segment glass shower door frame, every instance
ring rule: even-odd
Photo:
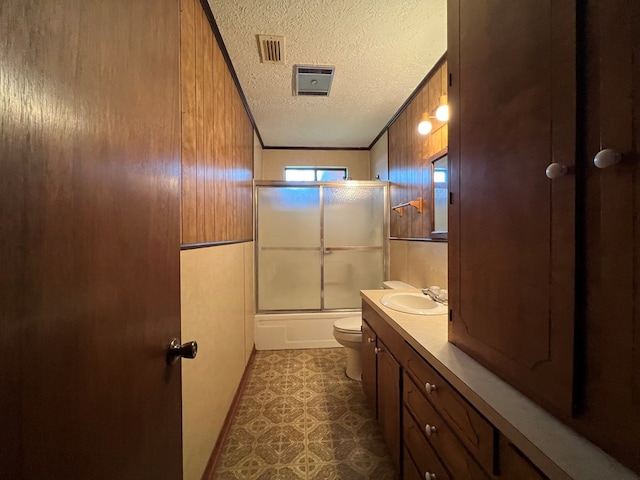
[[[296,311],[301,312],[349,312],[361,310],[357,308],[347,308],[325,309],[325,255],[340,251],[370,251],[382,249],[383,259],[383,279],[386,279],[388,270],[389,228],[389,189],[388,182],[374,181],[309,182],[259,181],[255,181],[254,186],[254,200],[255,236],[254,262],[255,268],[255,303],[257,313],[291,313]],[[259,257],[260,244],[259,233],[258,202],[258,189],[262,187],[319,188],[320,228],[320,309],[278,310],[265,310],[259,308],[259,270],[260,266]],[[368,246],[351,246],[325,247],[325,200],[324,196],[325,188],[371,188],[382,189],[383,195],[383,230],[382,247]],[[294,249],[299,247],[289,247]]]

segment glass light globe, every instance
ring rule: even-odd
[[[449,117],[449,112],[448,105],[442,105],[437,108],[437,109],[435,113],[436,118],[440,121],[448,121]]]
[[[427,120],[422,120],[418,125],[418,132],[423,135],[429,134],[432,129],[432,123]]]

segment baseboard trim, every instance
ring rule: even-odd
[[[220,458],[222,453],[222,449],[225,443],[235,417],[241,396],[245,389],[249,374],[253,366],[256,353],[256,348],[254,346],[237,389],[230,407],[224,421],[222,428],[203,474],[202,480],[212,480]]]

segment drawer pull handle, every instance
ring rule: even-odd
[[[427,383],[425,385],[425,390],[430,394],[435,391],[436,391],[436,386],[435,384]]]
[[[431,435],[436,433],[437,431],[436,427],[429,424],[426,424],[425,427],[425,431],[427,436],[430,437]]]
[[[436,480],[436,474],[428,472],[425,472],[425,480]]]

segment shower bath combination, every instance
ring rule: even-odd
[[[381,288],[387,270],[388,232],[388,186],[381,182],[350,181],[321,183],[297,182],[257,182],[256,187],[256,327],[256,349],[302,348],[318,348],[338,345],[332,334],[334,321],[338,318],[350,316],[361,309],[359,290]]]

